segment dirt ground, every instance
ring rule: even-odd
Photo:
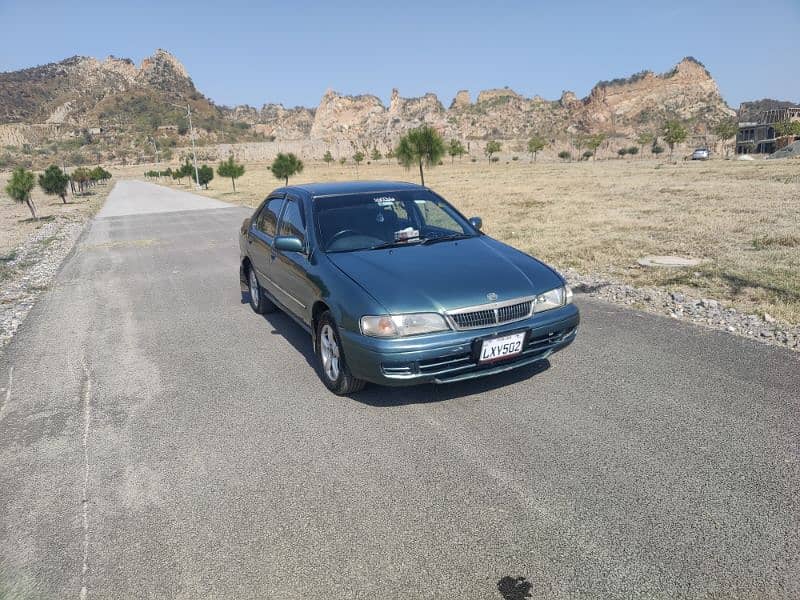
[[[675,162],[634,159],[574,163],[530,162],[526,156],[517,161],[450,161],[426,171],[426,184],[447,198],[467,216],[482,215],[486,232],[561,268],[572,267],[582,273],[606,276],[638,286],[654,286],[717,299],[743,310],[766,313],[790,323],[800,323],[800,160]],[[376,164],[346,165],[306,162],[304,172],[290,179],[290,184],[324,180],[375,179],[418,181],[418,173],[383,160]],[[268,170],[268,163],[249,163],[233,194],[230,180],[215,177],[205,195],[254,207],[270,190],[281,185]],[[700,266],[683,269],[640,268],[636,260],[646,255],[677,255],[704,260]],[[181,184],[167,183],[190,190],[188,179]],[[136,168],[125,172],[137,176]]]
[[[37,209],[39,220],[34,220],[27,205],[23,203],[19,204],[10,199],[4,189],[10,176],[10,172],[0,172],[0,261],[10,253],[41,226],[56,219],[83,219],[94,213],[102,204],[113,185],[113,179],[105,185],[97,185],[84,195],[68,195],[66,204],[57,196],[48,196],[37,186],[31,194]]]

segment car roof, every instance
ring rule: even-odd
[[[286,187],[276,191],[290,192],[294,190],[304,192],[313,197],[320,197],[364,193],[379,193],[408,190],[421,190],[428,189],[419,185],[407,182],[387,181],[361,181],[328,182],[310,183]]]

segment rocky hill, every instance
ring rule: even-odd
[[[212,110],[212,105],[198,93],[184,67],[174,56],[163,50],[157,50],[152,57],[146,58],[138,69],[131,60],[111,56],[102,62],[94,58],[77,56],[58,62],[14,72],[0,73],[0,123],[65,124],[77,127],[118,125],[133,121],[140,113],[149,116],[156,107],[152,105],[191,100],[196,101],[200,112]],[[136,110],[136,104],[143,104],[140,110]],[[128,110],[115,110],[118,106]]]
[[[36,164],[56,159],[76,163],[117,160],[132,161],[148,158],[153,148],[148,138],[160,139],[163,151],[168,155],[170,147],[182,146],[186,141],[187,122],[185,106],[191,105],[194,122],[200,134],[213,140],[257,139],[257,134],[244,124],[238,123],[197,90],[183,65],[168,51],[158,50],[137,67],[131,60],[111,56],[103,60],[78,55],[59,62],[0,74],[0,146],[6,146],[6,154],[0,154],[0,169],[13,161]]]
[[[279,104],[266,104],[259,109],[245,105],[232,108],[217,106],[196,89],[184,66],[168,52],[160,49],[137,67],[131,60],[110,57],[102,61],[87,57],[74,57],[55,63],[0,75],[0,145],[22,149],[34,158],[70,151],[73,159],[87,155],[98,160],[135,160],[148,158],[151,137],[163,148],[184,146],[187,141],[184,111],[175,105],[191,104],[201,143],[274,141],[298,142],[315,149],[321,145],[367,148],[375,146],[389,149],[406,130],[424,123],[436,128],[447,137],[459,138],[478,147],[488,139],[514,141],[517,148],[535,132],[556,141],[601,131],[613,138],[627,139],[644,130],[656,131],[667,117],[685,121],[697,136],[705,135],[712,125],[734,113],[723,100],[712,77],[699,61],[686,57],[667,73],[642,72],[625,79],[599,82],[583,100],[567,90],[556,100],[524,96],[508,88],[479,91],[474,102],[467,90],[459,92],[447,108],[434,93],[407,99],[394,89],[388,107],[375,95],[346,96],[329,89],[315,108],[286,108]]]

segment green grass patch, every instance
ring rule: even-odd
[[[9,280],[16,274],[17,270],[3,263],[0,263],[0,282]]]
[[[752,245],[754,249],[759,250],[778,248],[778,247],[791,248],[800,247],[800,235],[794,234],[783,234],[785,235],[769,236],[764,236],[756,238],[752,240]]]

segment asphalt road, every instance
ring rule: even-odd
[[[246,210],[136,182],[120,182],[47,293],[43,295],[0,360],[0,472],[0,598],[459,598],[591,598],[800,598],[800,360],[789,352],[666,319],[578,298],[584,321],[577,342],[540,367],[453,386],[391,390],[372,387],[351,399],[332,396],[315,375],[309,337],[284,315],[256,316],[242,300],[237,275],[237,229]]]

